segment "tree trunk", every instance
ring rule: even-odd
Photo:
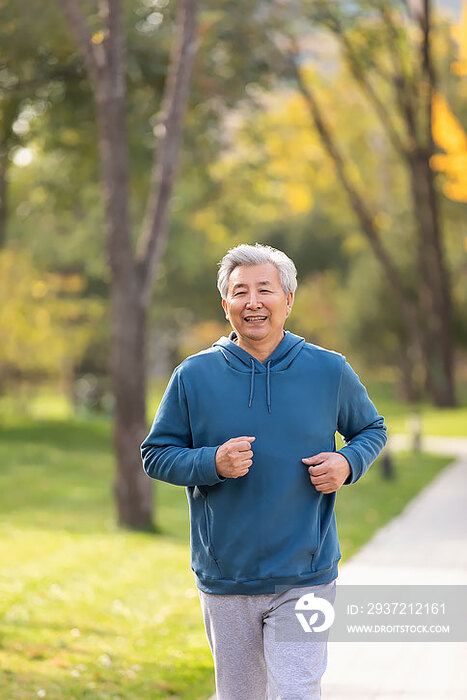
[[[420,314],[426,370],[426,389],[436,406],[452,406],[456,404],[454,384],[454,358],[452,314],[449,284],[442,247],[437,206],[437,194],[434,187],[433,176],[429,163],[429,156],[423,152],[417,152],[412,159],[412,196],[418,234],[419,268],[419,290]]]
[[[150,529],[152,525],[153,493],[152,484],[144,472],[141,465],[140,446],[147,433],[146,424],[146,311],[140,304],[138,289],[134,279],[130,289],[124,289],[118,278],[113,281],[111,298],[113,325],[111,360],[111,375],[116,407],[114,426],[114,441],[117,460],[117,468],[114,485],[119,525],[139,529]]]
[[[420,365],[415,363],[413,360],[413,353],[410,352],[411,349],[409,345],[406,352],[402,351],[399,356],[398,360],[398,364],[400,376],[399,385],[400,389],[399,394],[403,401],[410,403],[414,403],[420,401],[421,397],[421,391],[422,387],[418,379],[417,370]]]
[[[141,467],[140,445],[146,434],[145,332],[146,328],[146,310],[141,303],[140,286],[131,246],[128,209],[129,195],[129,162],[126,135],[124,91],[110,90],[109,80],[98,84],[96,96],[101,170],[106,210],[107,242],[107,255],[111,273],[111,309],[112,329],[110,367],[111,384],[115,402],[114,431],[114,442],[117,464],[114,487],[119,525],[137,529],[152,529],[152,484]]]
[[[418,21],[422,34],[420,49],[420,82],[418,98],[421,107],[418,121],[408,126],[416,147],[408,155],[412,184],[413,207],[417,226],[419,258],[419,281],[422,331],[424,339],[424,351],[426,362],[426,388],[436,406],[456,406],[454,383],[454,345],[450,286],[444,256],[439,211],[438,197],[430,164],[430,159],[434,152],[432,121],[432,105],[436,82],[436,76],[432,59],[431,20],[431,0],[424,0],[411,9]]]

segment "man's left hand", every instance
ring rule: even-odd
[[[336,452],[322,452],[310,457],[301,459],[303,463],[308,466],[308,470],[311,482],[317,490],[325,494],[329,494],[338,490],[344,483],[351,473],[351,469],[348,461],[344,456]]]

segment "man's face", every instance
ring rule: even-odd
[[[222,303],[227,318],[240,339],[245,339],[249,341],[275,341],[280,342],[285,320],[292,307],[293,299],[293,292],[285,293],[281,284],[278,269],[271,263],[249,266],[237,266],[230,275],[227,297]]]

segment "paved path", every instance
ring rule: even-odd
[[[408,504],[402,513],[384,527],[350,560],[339,568],[338,584],[467,584],[467,439],[457,438],[427,437],[422,440],[423,451],[453,456],[454,461]],[[328,667],[322,682],[322,700],[467,700],[467,643],[417,642],[400,643],[392,642],[331,642],[328,646]],[[399,450],[409,446],[408,437],[396,435],[390,442],[389,449]]]

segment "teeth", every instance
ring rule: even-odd
[[[251,317],[246,317],[247,322],[248,321],[261,320],[265,320],[266,318],[267,317],[259,316],[253,317],[249,316]]]

